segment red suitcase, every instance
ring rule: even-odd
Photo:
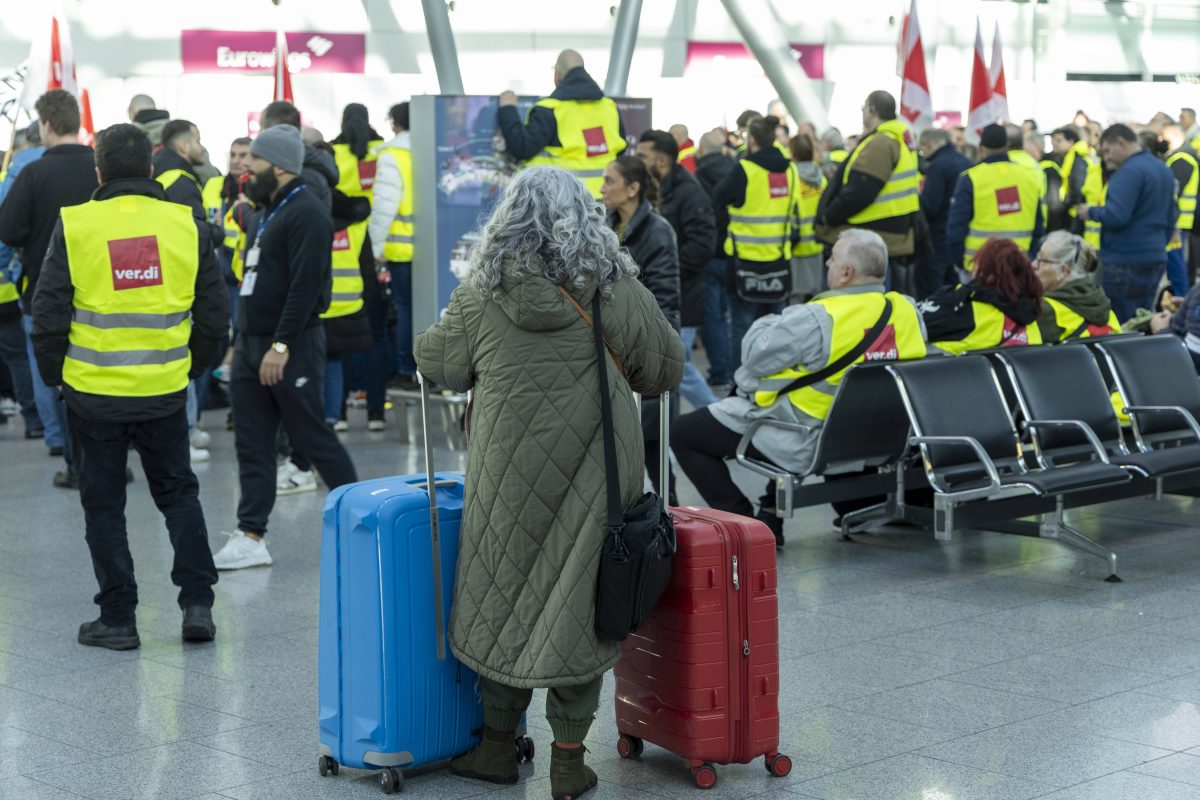
[[[779,723],[779,664],[776,554],[774,536],[764,524],[751,519],[709,509],[686,507],[671,509],[678,540],[671,583],[659,603],[639,631],[622,643],[622,656],[615,669],[618,752],[625,759],[641,754],[645,740],[689,760],[696,785],[706,789],[714,786],[718,778],[713,764],[748,763],[763,755],[769,773],[781,777],[791,772],[791,759],[778,753]]]

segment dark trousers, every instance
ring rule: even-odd
[[[749,517],[755,516],[755,508],[733,481],[725,460],[734,458],[741,435],[723,426],[706,407],[675,419],[671,429],[671,447],[681,468],[700,493],[706,505],[714,509]],[[770,484],[767,484],[764,496],[760,498],[760,504],[771,508],[774,504]],[[769,463],[769,459],[751,445],[746,454],[752,458]]]
[[[709,379],[715,384],[728,384],[732,382],[729,306],[727,291],[727,263],[725,258],[711,260],[705,267],[705,298],[704,321],[699,332],[710,364]]]
[[[126,467],[130,444],[139,454],[153,500],[164,518],[174,553],[171,581],[180,588],[178,599],[180,609],[195,606],[212,607],[214,597],[212,586],[219,580],[209,547],[204,517],[198,497],[198,482],[190,466],[188,427],[185,409],[181,408],[166,418],[132,423],[101,422],[85,418],[68,409],[69,433],[73,442],[81,503],[85,514],[86,538],[100,591],[93,598],[101,611],[100,618],[107,625],[120,626],[136,624],[137,588],[126,528]]]
[[[1117,264],[1103,263],[1102,286],[1111,303],[1113,311],[1121,323],[1132,317],[1138,308],[1143,308],[1153,311],[1155,299],[1160,281],[1166,269],[1166,263],[1126,264]]]
[[[281,422],[294,448],[304,453],[331,489],[357,480],[354,464],[335,434],[324,422],[323,397],[326,353],[324,328],[319,325],[310,328],[292,345],[282,380],[269,388],[259,381],[259,365],[271,342],[270,338],[239,335],[234,356],[231,389],[241,494],[237,508],[238,526],[242,531],[259,534],[265,533],[276,493],[276,432]]]
[[[394,262],[388,261],[387,266],[391,276],[391,292],[396,312],[395,346],[396,350],[396,365],[398,373],[415,376],[417,369],[413,354],[414,331],[413,333],[412,266],[411,262]]]
[[[735,374],[742,362],[742,344],[747,332],[755,320],[767,315],[781,313],[784,307],[784,303],[754,303],[743,300],[735,293],[730,293],[728,297],[731,319],[731,368]]]
[[[11,377],[12,395],[20,406],[27,431],[43,428],[36,404],[30,364],[28,358],[25,334],[20,316],[0,323],[0,361],[4,362]]]
[[[388,298],[381,289],[367,294],[365,305],[370,325],[372,338],[372,346],[365,354],[367,406],[368,412],[379,413],[385,411],[386,399],[386,386],[391,375],[388,338],[391,334],[388,324]],[[407,329],[409,334],[408,349],[410,361],[412,346],[411,309]]]

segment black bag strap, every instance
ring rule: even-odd
[[[1089,324],[1088,320],[1084,319],[1079,326],[1065,337],[1067,339],[1075,338],[1079,336],[1088,328]]]
[[[798,378],[779,391],[776,397],[782,397],[798,389],[823,381],[848,367],[864,354],[869,348],[875,344],[886,327],[892,312],[892,302],[889,298],[885,297],[883,312],[872,328],[868,330],[861,341],[853,348],[842,356],[821,369]]]
[[[624,518],[620,496],[613,413],[608,381],[607,363],[604,355],[606,350],[601,329],[600,293],[598,289],[593,298],[592,326],[597,360],[602,414],[603,443],[606,479],[607,501],[607,528],[610,533],[618,533],[623,527]]]

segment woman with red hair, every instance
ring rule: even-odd
[[[928,341],[939,349],[952,354],[998,347],[1043,343],[1040,331],[1035,323],[1041,311],[1043,287],[1024,251],[1010,239],[994,238],[987,241],[976,254],[970,281],[966,284],[939,290],[919,305],[928,333]]]

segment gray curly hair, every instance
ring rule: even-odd
[[[613,283],[623,277],[638,275],[638,268],[606,221],[603,209],[579,180],[566,171],[550,167],[531,167],[521,171],[509,185],[482,231],[482,240],[471,256],[471,271],[466,281],[484,294],[498,301],[502,293],[501,282],[503,275],[540,274],[555,284],[581,289],[591,276],[597,280],[603,297],[610,296]]]

